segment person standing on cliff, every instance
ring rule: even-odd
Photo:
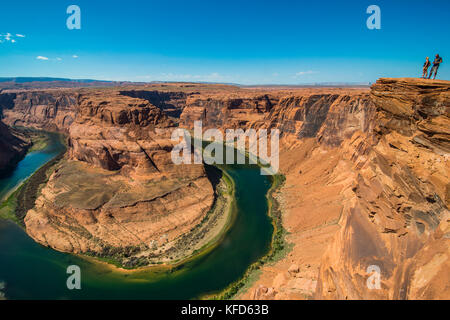
[[[428,68],[430,67],[431,63],[429,60],[429,57],[426,57],[426,60],[423,66],[423,73],[422,78],[425,79],[427,78],[428,74]]]
[[[435,79],[437,74],[438,69],[440,64],[441,63],[443,62],[442,58],[438,55],[440,54],[436,54],[436,57],[434,61],[433,62],[433,66],[430,72],[428,79],[430,79],[434,71],[434,75],[433,79]]]

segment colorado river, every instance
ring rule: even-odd
[[[250,265],[268,252],[272,237],[273,227],[267,214],[268,208],[266,195],[271,185],[270,177],[260,175],[260,168],[256,166],[231,165],[221,168],[227,172],[235,183],[235,199],[237,214],[232,226],[218,245],[208,253],[192,260],[177,270],[170,272],[158,272],[153,269],[146,269],[130,272],[122,272],[101,263],[92,262],[70,254],[61,253],[37,244],[15,223],[0,218],[0,282],[6,283],[3,291],[7,299],[194,299],[210,293],[218,292],[240,278]],[[0,180],[0,195],[8,194],[12,189],[41,166],[55,157],[64,148],[55,135],[51,138],[52,142],[45,150],[28,154],[20,163],[8,178]],[[66,270],[69,265],[78,265],[81,269],[81,290],[68,290],[66,285],[67,275]]]

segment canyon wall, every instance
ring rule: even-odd
[[[214,190],[202,165],[173,165],[170,154],[174,143],[169,139],[176,125],[164,111],[144,99],[134,98],[129,94],[122,94],[117,90],[58,90],[19,92],[7,103],[3,104],[5,121],[11,124],[63,132],[67,135],[68,151],[66,157],[57,164],[48,180],[40,191],[34,208],[28,211],[24,220],[27,232],[33,239],[42,244],[64,252],[82,252],[96,255],[117,256],[125,265],[136,266],[137,255],[145,255],[149,260],[138,260],[141,265],[150,263],[151,258],[170,248],[175,240],[186,234],[202,221],[214,202]]]
[[[375,127],[373,131],[353,137],[343,148],[346,156],[351,160],[357,174],[345,203],[339,223],[339,229],[321,261],[316,298],[327,299],[448,299],[450,284],[449,272],[450,260],[450,217],[448,209],[450,190],[449,180],[450,104],[450,86],[448,82],[405,79],[380,79],[372,86],[371,99],[378,110],[373,120]],[[380,287],[375,288],[377,275],[372,273],[378,268],[380,272]],[[368,284],[369,275],[374,283]]]
[[[64,252],[89,252],[101,255],[109,255],[126,249],[139,254],[145,253],[151,256],[178,237],[187,233],[202,221],[214,201],[213,190],[202,165],[177,166],[172,163],[170,155],[173,143],[169,138],[174,125],[161,110],[144,100],[124,96],[115,91],[109,92],[100,91],[78,94],[75,110],[75,119],[68,129],[68,158],[60,163],[41,192],[35,207],[26,214],[25,223],[28,234],[40,243]],[[128,263],[130,254],[125,254],[124,264]]]
[[[50,178],[36,204],[25,220],[29,234],[39,242],[62,251],[77,252],[101,252],[111,247],[138,246],[147,251],[156,242],[160,244],[178,237],[198,224],[213,203],[213,191],[202,166],[174,166],[170,159],[170,133],[178,126],[191,129],[195,120],[202,120],[204,128],[279,129],[281,133],[280,148],[281,171],[286,177],[285,185],[275,196],[283,212],[282,220],[290,250],[276,263],[262,267],[259,279],[238,297],[256,299],[404,299],[449,298],[449,218],[448,207],[450,199],[449,174],[449,82],[411,79],[381,79],[370,89],[333,88],[311,89],[249,89],[212,85],[165,85],[125,89],[25,92],[0,96],[6,123],[45,128],[55,128],[68,134],[69,154]],[[366,281],[374,278],[373,270],[380,270],[380,288],[370,289]]]
[[[46,130],[67,132],[68,128],[73,121],[74,115],[74,110],[77,93],[69,90],[52,90],[41,91],[0,91],[0,170],[4,173],[10,172],[20,160],[24,157],[28,149],[31,145],[31,138],[26,134],[13,128],[15,127],[27,127]]]
[[[22,159],[31,143],[30,143],[29,139],[18,132],[13,130],[2,121],[3,112],[3,108],[13,108],[14,104],[15,94],[6,93],[2,94],[2,90],[0,90],[0,175],[7,173]]]
[[[48,90],[13,91],[0,93],[0,108],[3,114],[3,121],[10,126],[22,126],[53,131],[67,131],[74,118],[74,110],[76,103],[78,92],[70,89],[50,89]]]
[[[321,96],[320,108],[313,109],[316,116],[308,125],[308,117],[294,116],[297,105],[300,109],[299,114],[308,114],[308,104],[300,104],[306,97],[286,99],[294,102],[291,109],[288,103],[277,113],[277,106],[271,111],[272,121],[291,134],[283,137],[280,158],[282,171],[286,176],[285,186],[276,197],[283,209],[283,224],[289,233],[286,238],[293,248],[279,262],[262,268],[261,276],[241,298],[266,299],[448,299],[450,282],[448,270],[450,253],[449,200],[449,97],[450,82],[407,79],[379,79],[369,93],[340,94],[337,98]]]
[[[5,174],[11,171],[16,165],[25,155],[28,149],[31,144],[29,138],[18,132],[10,128],[6,125],[0,120],[0,176]]]
[[[199,94],[192,94],[186,100],[186,104],[180,116],[180,126],[192,129],[194,121],[202,121],[204,128],[233,129],[239,128],[244,129],[252,128],[279,129],[285,146],[295,143],[308,138],[318,138],[318,141],[330,146],[339,146],[344,139],[350,138],[356,130],[368,131],[371,125],[369,113],[374,112],[369,95],[366,90],[350,89],[305,89],[273,91],[266,94],[258,90],[237,90],[233,93]]]

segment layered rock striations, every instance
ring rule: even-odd
[[[260,90],[237,90],[233,93],[227,92],[222,92],[211,94],[192,94],[186,99],[186,104],[180,117],[180,126],[192,128],[194,121],[202,121],[204,128],[232,129],[237,128],[245,129],[252,128],[279,129],[283,137],[299,141],[304,138],[319,137],[326,139],[336,139],[327,141],[328,145],[339,145],[344,139],[349,137],[362,126],[366,130],[370,123],[360,123],[366,119],[362,112],[371,112],[367,107],[370,101],[368,93],[364,90],[352,89],[331,89],[303,89],[270,91],[266,93]],[[345,113],[358,115],[352,118],[346,116],[339,118],[340,108],[346,108]],[[327,125],[325,121],[336,121]],[[337,117],[330,116],[335,112]]]
[[[338,222],[343,210],[344,203],[351,194],[351,188],[355,175],[352,160],[344,157],[343,145],[359,134],[370,131],[373,126],[372,118],[376,109],[370,98],[368,90],[360,89],[318,89],[314,90],[302,90],[282,98],[283,104],[275,107],[268,117],[272,125],[278,127],[283,132],[280,144],[280,168],[287,180],[275,197],[283,213],[282,217],[283,227],[289,232],[285,239],[291,249],[280,253],[286,256],[275,264],[262,267],[262,274],[249,291],[239,294],[239,298],[254,299],[311,299],[315,294],[322,257],[333,237],[339,228]]]
[[[240,92],[238,91],[233,94],[228,92],[223,92],[211,94],[193,94],[188,97],[185,107],[180,117],[180,125],[188,128],[193,126],[194,121],[202,121],[204,127],[209,128],[228,129],[252,127],[254,123],[263,121],[265,116],[271,109],[275,100],[267,95],[264,95],[259,92]]]
[[[74,106],[75,108],[78,92],[68,89],[50,89],[39,91],[41,90],[18,91],[4,92],[0,94],[0,107],[3,111],[3,121],[10,126],[22,126],[53,131],[66,131],[74,120]]]
[[[212,205],[214,198],[212,187],[202,165],[177,166],[172,163],[170,155],[173,143],[170,139],[173,124],[161,110],[144,100],[121,95],[117,92],[101,91],[78,95],[74,121],[69,128],[68,149],[67,159],[59,163],[37,200],[35,208],[29,211],[25,219],[27,233],[40,243],[64,252],[87,252],[106,255],[128,250],[125,256],[137,253],[156,254],[180,236],[188,232],[201,222]]]
[[[182,112],[185,105],[188,94],[182,91],[178,92],[170,91],[166,92],[154,90],[124,90],[119,92],[122,95],[146,100],[152,104],[157,107],[162,111],[168,116],[172,118],[179,118]]]
[[[280,158],[282,171],[286,176],[286,184],[278,196],[284,211],[283,224],[289,232],[287,241],[293,243],[293,249],[274,266],[264,267],[261,277],[243,297],[257,299],[448,299],[450,282],[448,270],[449,264],[449,168],[448,130],[450,82],[407,79],[379,79],[369,94],[356,94],[338,97],[328,110],[324,121],[314,135],[296,140],[285,138]]]
[[[351,189],[354,195],[348,198],[339,222],[340,228],[322,259],[316,298],[337,299],[428,299],[449,299],[450,234],[449,193],[449,147],[450,86],[449,82],[405,79],[381,79],[372,87],[371,98],[377,109],[374,121],[376,125],[373,131],[368,134],[354,137],[345,147],[357,173]],[[370,289],[366,279],[373,273],[369,266],[378,266],[380,271],[380,287]]]

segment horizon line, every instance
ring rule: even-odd
[[[51,77],[53,76],[0,76],[0,83],[5,82],[13,82],[18,84],[36,82],[55,82],[59,81],[66,82],[76,82],[80,83],[85,82],[95,82],[118,83],[143,84],[171,83],[188,84],[211,84],[230,85],[242,87],[281,87],[304,86],[369,86],[375,82],[370,81],[356,82],[349,82],[329,81],[315,82],[293,83],[283,83],[279,84],[271,83],[258,83],[246,84],[230,82],[199,81],[187,81],[165,80],[140,81],[124,80],[109,80],[105,79],[83,78]],[[16,82],[16,80],[23,80],[28,79],[31,81],[26,81]]]

